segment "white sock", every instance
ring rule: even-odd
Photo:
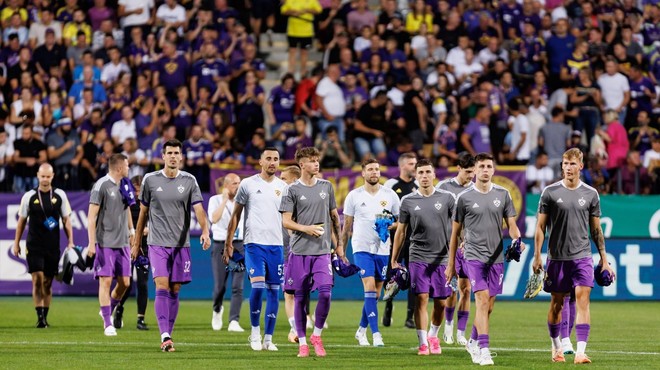
[[[252,326],[251,333],[252,336],[259,336],[260,334],[260,327],[258,326]]]
[[[465,337],[465,331],[457,330],[457,337]]]
[[[264,343],[267,343],[272,342],[272,335],[266,334],[264,336]]]
[[[576,354],[584,354],[586,349],[587,342],[582,341],[578,341],[577,343],[577,347]]]
[[[572,344],[569,337],[565,337],[567,338],[562,338],[561,340],[562,346],[569,346],[569,344],[572,348]]]
[[[428,336],[431,337],[437,337],[439,332],[440,326],[438,326],[431,324],[430,329],[428,333]]]
[[[368,328],[359,326],[358,331],[358,333],[362,334],[366,334],[367,329]]]
[[[290,326],[292,330],[296,330],[295,327],[295,319],[296,318],[292,317],[288,319]]]
[[[558,350],[562,348],[560,337],[554,337],[556,338],[552,338],[551,337],[552,347],[554,350]]]
[[[449,328],[453,328],[453,320],[451,321],[447,321],[449,320],[445,321],[445,330],[447,330]]]
[[[167,332],[165,332],[161,334],[161,340],[162,342],[165,341],[166,338],[170,338],[171,337],[169,333]]]
[[[428,345],[427,335],[427,331],[425,330],[417,330],[418,340],[419,338],[419,344],[420,346],[424,345]]]
[[[313,331],[313,335],[317,336],[321,336],[323,329],[324,328],[320,328],[314,327]]]
[[[299,346],[306,345],[307,345],[306,337],[299,337]]]

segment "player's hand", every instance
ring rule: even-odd
[[[20,248],[20,244],[14,244],[13,248],[13,252],[14,256],[18,257],[20,254],[21,249]]]
[[[233,243],[227,243],[225,246],[223,253],[223,260],[226,265],[230,264],[229,263],[229,261],[233,255],[234,250]]]
[[[129,235],[129,245],[133,245],[134,241],[135,237],[136,238],[135,234],[131,235]]]
[[[343,245],[339,244],[338,244],[335,249],[334,252],[344,263],[348,264],[350,263],[346,257]]]
[[[87,256],[91,258],[92,257],[96,254],[96,247],[94,243],[89,243],[91,244],[88,244],[87,252]]]
[[[458,248],[462,250],[464,250],[465,244],[465,242],[463,241],[459,244]]]
[[[538,255],[535,254],[533,260],[532,267],[532,271],[533,269],[534,273],[538,273],[541,271],[542,267],[542,262],[540,254]]]
[[[455,275],[456,277],[455,267],[453,262],[449,262],[445,271],[445,275],[446,279],[447,282],[451,282],[452,279]]]
[[[394,260],[392,261],[391,262],[391,268],[394,269],[400,269],[401,267],[401,266],[398,261]]]
[[[612,275],[614,281],[615,279],[616,281],[616,277],[614,272],[610,264],[605,261],[601,260],[599,263],[599,265],[603,266],[602,269],[608,271],[611,277]]]
[[[526,244],[525,243],[521,241],[520,244],[521,253],[525,251],[526,248]]]
[[[208,232],[203,232],[200,238],[203,250],[208,250],[210,247],[211,243],[210,241],[210,237]]]
[[[131,258],[132,260],[136,260],[137,258],[141,253],[141,239],[143,238],[134,238],[133,243],[131,249]]]
[[[319,237],[324,234],[324,229],[322,226],[312,225],[308,225],[303,228],[303,232],[311,236],[315,237]]]

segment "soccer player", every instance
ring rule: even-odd
[[[590,294],[593,287],[594,272],[590,242],[587,235],[589,230],[600,256],[599,264],[613,276],[613,272],[608,263],[603,233],[600,224],[601,213],[599,196],[596,190],[580,181],[580,174],[583,167],[583,153],[578,149],[573,148],[565,152],[562,157],[563,180],[546,187],[543,191],[539,202],[535,238],[534,258],[532,266],[535,272],[539,272],[542,266],[541,253],[546,231],[548,232],[548,251],[544,284],[544,290],[552,295],[548,317],[548,327],[552,345],[552,362],[566,362],[560,340],[561,314],[565,297],[570,294],[571,290],[575,289],[577,312],[576,322],[577,348],[574,360],[575,364],[592,363],[585,351],[590,329]]]
[[[211,255],[212,272],[214,277],[212,330],[221,330],[223,325],[222,317],[224,310],[222,303],[226,289],[227,278],[232,274],[231,300],[230,307],[228,331],[233,332],[241,332],[245,330],[239,325],[240,311],[243,299],[244,271],[227,271],[223,257],[228,226],[235,206],[235,198],[241,180],[239,176],[233,173],[229,173],[224,177],[222,193],[211,197],[208,206],[208,214],[211,224],[213,243]],[[241,217],[234,233],[233,246],[238,252],[244,255],[243,241],[244,233],[244,221]]]
[[[383,284],[386,278],[390,247],[389,230],[396,229],[396,221],[387,229],[387,239],[383,241],[374,227],[378,215],[382,215],[386,211],[393,217],[398,217],[400,201],[396,193],[390,188],[385,187],[379,184],[380,176],[380,163],[375,159],[367,159],[362,162],[362,175],[366,184],[349,192],[344,202],[344,223],[342,233],[342,244],[346,246],[351,236],[355,264],[361,268],[360,274],[364,290],[364,303],[359,326],[355,336],[361,346],[370,346],[366,335],[367,325],[371,328],[374,347],[383,347],[384,343],[378,327],[378,311],[377,304]]]
[[[26,242],[26,255],[28,270],[32,277],[32,296],[38,320],[36,326],[38,328],[45,328],[49,326],[47,318],[52,297],[52,279],[58,272],[58,264],[60,256],[60,243],[59,226],[61,218],[69,242],[66,248],[72,248],[74,244],[70,219],[71,209],[68,199],[63,190],[52,187],[54,172],[51,164],[43,163],[37,171],[38,187],[27,192],[22,197],[19,210],[13,249],[13,253],[17,258],[21,253],[20,240],[27,224],[29,226]]]
[[[443,318],[446,300],[451,294],[451,289],[444,278],[449,256],[448,244],[450,235],[449,225],[455,201],[454,195],[448,191],[435,189],[433,183],[435,173],[432,163],[426,159],[421,159],[415,164],[416,178],[420,186],[418,190],[404,197],[401,202],[399,224],[395,234],[391,262],[393,268],[401,267],[397,260],[410,225],[409,269],[412,289],[417,298],[415,314],[415,321],[419,343],[418,355],[442,354],[438,335]],[[427,332],[428,320],[427,306],[429,298],[433,299],[433,309],[430,330]]]
[[[244,237],[245,261],[252,288],[249,301],[250,310],[251,332],[249,340],[252,349],[256,351],[262,350],[277,351],[278,349],[272,341],[279,305],[279,290],[282,283],[283,271],[283,237],[281,223],[282,218],[279,210],[286,183],[274,175],[279,168],[280,155],[275,147],[266,147],[259,158],[261,172],[243,180],[239,186],[231,219],[228,225],[224,256],[225,264],[233,254],[233,246],[234,234],[243,211],[245,208],[245,233]],[[260,328],[260,318],[262,306],[262,295],[266,293],[265,325],[263,343]]]
[[[465,332],[469,316],[470,308],[470,295],[471,289],[470,282],[466,274],[464,267],[464,249],[459,247],[456,256],[456,273],[458,277],[458,287],[460,291],[460,298],[458,304],[457,344],[466,345],[468,340],[465,337]],[[457,163],[458,173],[455,177],[444,180],[436,185],[436,189],[440,189],[448,191],[452,193],[456,196],[468,187],[473,185],[475,167],[474,157],[467,152],[464,152],[459,155]],[[443,338],[446,344],[453,344],[453,316],[456,305],[456,292],[452,292],[452,295],[447,299],[445,311],[445,325]]]
[[[336,205],[334,190],[330,182],[315,177],[319,171],[319,151],[311,146],[296,150],[295,159],[301,169],[301,179],[288,187],[280,207],[284,227],[293,231],[290,254],[285,279],[285,290],[294,293],[295,309],[294,308],[295,324],[299,340],[299,348],[298,357],[309,357],[309,351],[306,338],[306,300],[309,293],[315,290],[319,291],[318,302],[315,312],[315,325],[310,341],[317,356],[324,357],[326,354],[321,337],[323,327],[329,312],[331,299],[331,292],[334,281],[331,263],[331,233],[337,242],[335,253],[345,261],[344,249],[340,235],[340,223]]]
[[[87,253],[89,257],[96,255],[93,267],[95,278],[99,280],[99,290],[98,295],[104,326],[104,335],[116,337],[117,333],[112,321],[112,313],[128,289],[131,272],[129,237],[135,237],[131,213],[120,192],[122,178],[128,176],[128,158],[122,154],[113,154],[109,159],[109,172],[95,183],[91,191],[88,212],[88,246]],[[111,292],[113,277],[117,283],[115,287]]]
[[[288,336],[289,342],[294,343],[298,342],[297,332],[295,328],[294,305],[294,295],[284,290],[285,305],[285,309],[288,321],[290,325],[290,330]],[[301,175],[300,168],[292,165],[287,167],[281,171],[280,177],[288,186],[299,179]],[[284,272],[286,275],[286,271],[291,248],[290,247],[290,237],[289,230],[283,227],[284,256]],[[309,299],[307,302],[307,309],[309,312]],[[311,318],[307,320],[311,323]]]
[[[506,223],[509,229],[509,234],[514,240],[522,236],[515,222],[516,213],[509,191],[492,183],[495,167],[493,156],[487,153],[480,153],[475,156],[475,165],[476,181],[474,185],[460,193],[456,200],[451,237],[449,263],[446,273],[447,282],[456,275],[455,262],[459,236],[465,228],[464,243],[465,269],[475,295],[476,313],[471,337],[466,347],[472,358],[472,362],[482,365],[494,365],[489,348],[489,320],[497,294],[501,294],[504,270],[503,253],[502,220]]]
[[[140,197],[141,207],[136,231],[136,235],[142,235],[148,218],[150,228],[147,241],[152,272],[156,287],[154,307],[161,336],[161,351],[170,353],[175,350],[171,335],[178,314],[179,304],[179,293],[182,284],[187,284],[192,280],[189,233],[192,209],[202,230],[200,241],[203,249],[207,250],[210,246],[209,230],[200,189],[195,178],[188,173],[179,170],[182,160],[182,145],[180,141],[173,139],[164,143],[162,153],[165,169],[147,174],[143,179]],[[135,260],[140,252],[142,238],[134,238],[130,256]]]
[[[419,186],[415,179],[415,166],[417,162],[417,158],[416,153],[408,152],[400,155],[398,162],[400,173],[398,177],[386,180],[383,186],[393,189],[400,199],[416,190]],[[412,290],[408,290],[407,312],[406,315],[405,327],[412,329],[416,327],[413,318],[415,310],[415,302],[416,298]],[[389,300],[386,304],[382,320],[383,325],[387,327],[391,325],[393,306],[393,301]],[[409,255],[408,250],[410,242],[408,238],[404,241],[398,262],[402,264],[405,259],[407,265]],[[392,267],[388,264],[388,278]],[[409,235],[410,230],[406,231]]]

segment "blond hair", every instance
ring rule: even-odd
[[[562,156],[562,158],[571,159],[577,159],[581,162],[583,162],[583,152],[578,148],[571,148],[566,151]]]

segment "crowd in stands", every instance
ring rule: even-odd
[[[246,166],[256,165],[261,151],[268,145],[280,148],[283,163],[292,163],[296,148],[313,145],[320,149],[322,169],[347,168],[369,156],[387,165],[396,165],[399,154],[412,151],[432,159],[441,167],[451,167],[460,151],[493,153],[499,164],[527,165],[528,191],[536,193],[559,177],[562,152],[575,146],[585,151],[584,181],[603,194],[660,194],[660,107],[658,103],[660,71],[660,4],[655,0],[411,0],[256,0],[246,1],[212,0],[0,0],[1,41],[0,56],[0,187],[0,191],[21,193],[36,186],[36,168],[46,160],[55,166],[55,186],[70,190],[89,189],[95,180],[107,173],[107,160],[112,153],[121,152],[129,156],[131,176],[162,167],[161,145],[173,137],[184,142],[185,169],[195,175],[204,190],[208,190],[209,165]],[[286,32],[288,43],[288,72],[267,92],[261,84],[267,73],[268,50],[273,51],[272,32]],[[323,52],[318,66],[309,61],[310,50]]]

